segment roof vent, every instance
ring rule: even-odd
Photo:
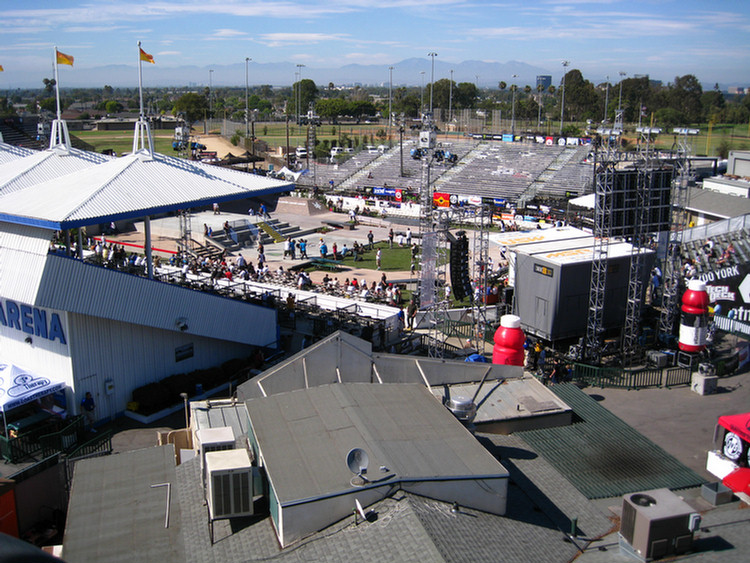
[[[454,415],[458,420],[464,423],[471,423],[475,418],[477,411],[477,407],[473,400],[465,397],[458,396],[449,398],[446,404],[446,406]]]

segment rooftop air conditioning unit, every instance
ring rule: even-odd
[[[253,469],[247,450],[241,449],[210,452],[206,453],[207,498],[209,506],[209,512],[211,520],[253,515]]]
[[[201,429],[196,432],[196,439],[198,446],[198,452],[201,462],[201,468],[205,468],[205,457],[207,453],[227,450],[231,450],[235,448],[235,436],[232,428],[228,426],[222,427]]]
[[[667,488],[624,495],[621,521],[620,540],[621,551],[645,561],[673,554],[682,554],[692,547],[693,535],[700,525],[701,517],[693,508]]]

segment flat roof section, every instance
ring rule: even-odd
[[[701,485],[705,480],[647,438],[634,429],[572,384],[561,384],[552,386],[552,391],[571,406],[581,421],[569,426],[519,432],[519,436],[561,473],[582,493],[589,499],[614,497],[633,492],[660,488],[679,489]]]
[[[508,474],[501,464],[481,446],[447,409],[434,399],[423,385],[353,383],[328,385],[266,397],[251,399],[246,402],[253,433],[261,451],[268,475],[282,504],[350,491],[352,475],[346,463],[347,453],[354,448],[363,448],[369,456],[368,478],[375,480],[389,474],[395,474],[395,480],[439,480],[491,478],[505,478]],[[387,468],[387,472],[381,473],[380,466]]]
[[[63,546],[66,561],[163,561],[184,561],[181,515],[176,497],[175,462],[174,446],[166,445],[84,460],[76,462],[70,497]],[[151,487],[165,483],[171,483],[171,503],[167,503],[167,487]],[[167,515],[169,519],[169,527],[164,527]]]
[[[572,417],[572,409],[534,377],[514,379],[490,380],[484,382],[474,402],[477,406],[477,413],[474,422],[480,432],[491,432],[508,433],[542,427],[570,424]],[[446,385],[432,387],[432,394],[440,400],[450,397],[463,397],[469,399],[475,396],[480,382],[471,383]]]

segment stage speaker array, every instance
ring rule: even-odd
[[[472,295],[471,281],[469,267],[469,243],[464,231],[459,231],[456,235],[455,240],[451,242],[450,249],[450,275],[453,295],[456,300],[462,300]]]

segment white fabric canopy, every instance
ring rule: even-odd
[[[591,209],[595,209],[595,194],[590,194],[583,196],[579,197],[569,200],[569,204],[576,206]]]
[[[16,407],[65,388],[65,383],[35,374],[11,362],[7,362],[0,358],[0,412],[4,413]]]

